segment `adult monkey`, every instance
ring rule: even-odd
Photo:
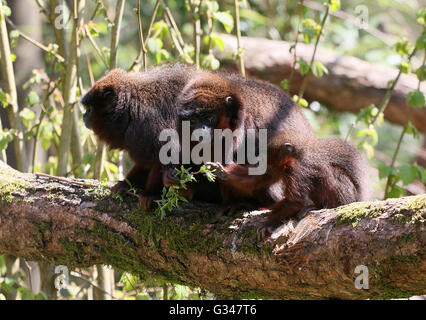
[[[182,90],[192,77],[201,72],[192,67],[181,64],[173,64],[149,70],[148,72],[129,73],[121,69],[114,69],[97,81],[83,98],[81,103],[87,108],[83,118],[87,127],[93,130],[100,140],[104,141],[109,147],[127,151],[129,155],[135,164],[126,176],[131,185],[141,190],[139,196],[141,209],[148,209],[154,199],[159,198],[162,190],[162,172],[164,167],[159,158],[159,153],[164,142],[158,140],[163,129],[177,129],[178,114],[176,106],[177,98]],[[129,189],[127,181],[120,181],[112,189],[112,193],[122,192]],[[201,200],[204,195],[208,196],[208,200],[215,201],[215,192],[206,193],[200,192]],[[214,189],[215,185],[211,184],[210,189]]]

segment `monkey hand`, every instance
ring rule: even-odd
[[[111,189],[111,193],[112,195],[117,194],[122,194],[127,192],[130,188],[129,184],[125,181],[118,181]]]
[[[271,235],[276,228],[281,224],[281,220],[277,219],[274,217],[269,216],[268,220],[264,223],[264,225],[259,228],[258,227],[257,234],[258,241],[262,241],[264,240]]]
[[[227,171],[223,165],[221,163],[217,162],[205,162],[206,166],[210,166],[210,169],[212,169],[215,171],[213,172],[216,178],[223,181],[223,180],[227,180],[229,177],[229,175]]]
[[[176,177],[176,175],[178,172],[175,167],[167,169],[163,173],[163,185],[166,187],[180,185],[180,181],[178,177]]]
[[[157,198],[159,197],[143,195],[144,194],[140,193],[138,194],[139,204],[140,208],[144,211],[149,211],[147,210],[152,209],[154,201],[159,199]]]

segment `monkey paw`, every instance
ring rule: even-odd
[[[139,201],[139,205],[142,210],[145,211],[152,209],[154,201],[159,199],[157,198],[159,197],[152,196],[148,196],[140,194],[138,195]]]
[[[276,228],[280,225],[280,221],[277,221],[273,219],[268,219],[263,226],[260,227],[257,231],[257,235],[258,241],[262,241],[264,240],[271,235]]]
[[[111,193],[112,195],[117,194],[122,194],[126,192],[130,189],[130,186],[124,181],[118,181],[111,189]]]
[[[220,180],[227,180],[229,176],[224,167],[221,163],[217,162],[206,162],[205,164],[208,166],[210,166],[210,168],[215,170],[214,173],[215,177]]]

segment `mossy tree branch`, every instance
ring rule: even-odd
[[[95,264],[108,264],[143,277],[155,276],[166,280],[204,288],[222,297],[316,298],[338,298],[351,299],[407,297],[426,293],[426,194],[383,201],[356,203],[331,210],[317,210],[295,220],[286,221],[267,241],[258,242],[256,231],[268,214],[258,211],[241,213],[232,217],[216,217],[217,207],[201,203],[186,204],[161,220],[154,212],[142,212],[138,209],[136,197],[128,196],[121,202],[112,198],[109,189],[92,180],[86,187],[82,181],[24,174],[10,168],[0,162],[0,252],[69,267],[85,267]],[[369,290],[355,289],[354,282],[357,275],[354,270],[357,265],[366,265],[369,271]]]

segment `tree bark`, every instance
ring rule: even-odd
[[[308,81],[304,96],[309,101],[319,101],[336,110],[358,113],[362,109],[372,104],[379,105],[386,91],[388,82],[395,79],[398,72],[397,68],[391,68],[370,63],[352,56],[341,56],[330,50],[318,48],[315,60],[323,63],[329,69],[329,74],[319,78],[311,76]],[[292,56],[289,51],[292,43],[260,38],[242,37],[241,45],[244,49],[244,63],[249,75],[278,84],[290,75],[293,62]],[[406,95],[411,91],[417,89],[418,81],[415,74],[402,74],[397,84],[384,114],[386,119],[397,124],[406,124],[408,109],[406,102]],[[225,52],[217,52],[217,57],[230,60],[224,64],[236,64],[232,59],[232,55],[237,49],[236,37],[224,34],[220,36],[225,44]],[[426,134],[426,107],[412,111],[411,122],[421,132]],[[313,50],[313,46],[301,43],[297,45],[297,58],[302,58],[306,61],[310,61]],[[292,94],[297,94],[303,79],[299,72],[296,72],[292,81],[291,90]],[[421,89],[426,96],[425,85],[422,83]]]
[[[37,261],[45,261],[71,268],[105,264],[139,275],[142,279],[154,276],[166,281],[204,288],[222,297],[244,298],[319,299],[333,298],[352,299],[408,297],[426,293],[426,194],[402,198],[352,204],[334,209],[314,211],[296,219],[288,220],[267,239],[261,242],[257,240],[257,228],[262,225],[268,213],[257,211],[240,213],[231,217],[216,217],[217,206],[201,203],[185,204],[162,219],[154,212],[143,212],[138,209],[136,196],[126,195],[122,201],[112,198],[108,188],[95,181],[89,186],[82,185],[83,180],[53,178],[20,173],[0,163],[0,253],[7,253]],[[354,281],[359,276],[354,270],[359,264],[368,267],[369,290],[355,288]]]

